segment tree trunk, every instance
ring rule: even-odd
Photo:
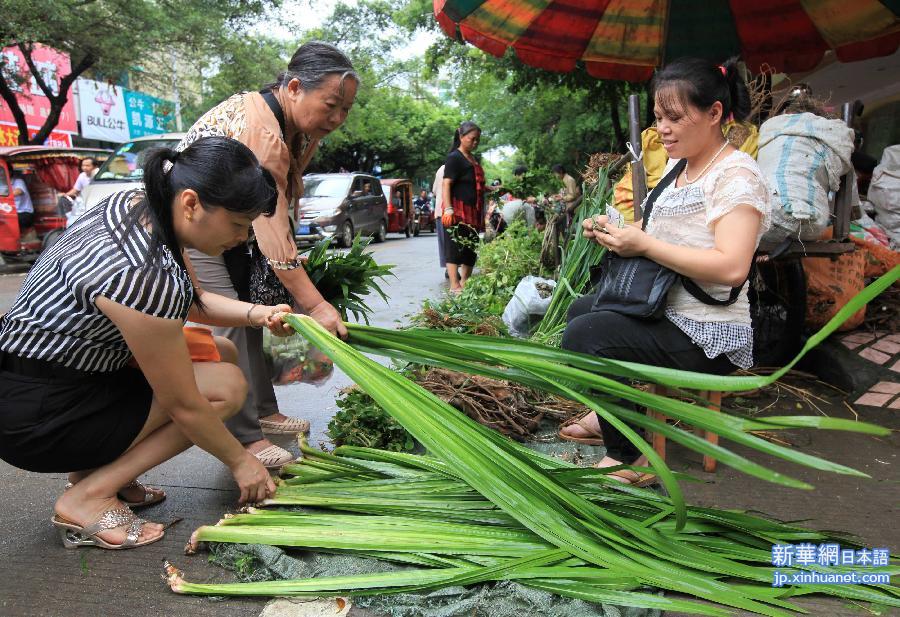
[[[50,102],[50,111],[42,126],[33,138],[29,138],[28,129],[25,116],[20,107],[15,95],[4,80],[0,80],[0,95],[9,106],[15,119],[19,133],[19,145],[41,145],[49,136],[51,132],[57,125],[63,108],[67,102],[69,91],[76,79],[95,63],[96,59],[90,54],[86,54],[76,65],[69,74],[63,77],[60,81],[58,94],[54,95],[48,84],[44,80],[33,61],[32,54],[32,48],[30,44],[20,43],[19,46],[33,78],[38,86]]]
[[[619,110],[618,92],[618,88],[607,90],[607,97],[609,106],[610,118],[615,136],[616,142],[616,148],[618,152],[625,152],[626,148],[626,137],[622,128]]]

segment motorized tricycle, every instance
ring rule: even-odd
[[[406,179],[382,179],[381,183],[383,191],[387,200],[388,232],[402,233],[408,238],[414,231],[412,197],[413,186],[411,181]]]
[[[109,150],[89,148],[68,148],[37,146],[0,147],[0,261],[34,262],[38,255],[61,236],[67,224],[66,212],[59,206],[61,196],[72,188],[80,172],[80,162],[85,157],[92,157],[100,163],[110,154]],[[17,172],[24,180],[34,208],[34,216],[32,225],[20,230],[13,186],[13,172]]]
[[[434,210],[431,206],[430,202],[426,202],[425,204],[414,204],[414,213],[413,236],[419,236],[422,231],[426,229],[433,233],[436,231],[436,223]]]

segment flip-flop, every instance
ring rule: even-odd
[[[90,546],[111,550],[121,550],[144,546],[162,539],[164,531],[158,537],[138,542],[143,526],[147,521],[137,518],[129,508],[125,507],[106,511],[93,523],[85,526],[79,525],[57,514],[51,518],[51,522],[58,530],[65,549],[71,549]],[[127,532],[126,539],[120,544],[112,544],[100,538],[98,534],[104,531],[127,526]]]
[[[614,477],[619,481],[630,486],[639,488],[649,486],[658,482],[658,475],[651,473],[641,473],[630,470],[624,469],[618,471],[612,472],[606,475]],[[632,474],[630,475],[622,475],[624,474]]]
[[[270,434],[286,434],[291,435],[301,433],[308,433],[310,430],[310,424],[308,420],[292,417],[287,417],[287,419],[282,421],[278,421],[260,420],[260,425],[263,433]]]
[[[567,420],[561,425],[557,435],[560,439],[586,445],[599,446],[604,444],[603,434],[599,433],[591,426],[586,423],[586,417],[595,412],[589,412],[579,417],[574,417]],[[587,431],[588,435],[581,437],[573,436],[565,434],[563,430],[572,425],[579,426]]]
[[[290,452],[276,445],[272,445],[254,454],[254,455],[267,469],[277,469],[296,459]]]

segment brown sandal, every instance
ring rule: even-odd
[[[560,425],[558,436],[561,440],[565,440],[586,445],[596,446],[600,446],[604,444],[603,435],[585,422],[587,417],[596,412],[590,412],[578,417],[574,417],[570,418]],[[579,437],[568,435],[563,432],[565,428],[575,425],[579,426],[587,431],[588,435],[583,437]]]

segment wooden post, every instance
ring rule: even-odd
[[[640,206],[647,194],[646,172],[642,161],[635,161],[632,166],[632,177],[634,205],[634,221],[640,220],[642,214]],[[635,155],[639,156],[642,150],[640,114],[640,96],[632,93],[629,97],[629,136]]]
[[[839,189],[835,197],[833,231],[833,240],[840,242],[846,240],[849,234],[849,229],[852,206],[852,189],[851,182],[855,181],[855,175],[851,166],[851,170],[841,178]],[[849,127],[852,123],[852,107],[851,103],[845,103],[842,107],[842,118]]]

